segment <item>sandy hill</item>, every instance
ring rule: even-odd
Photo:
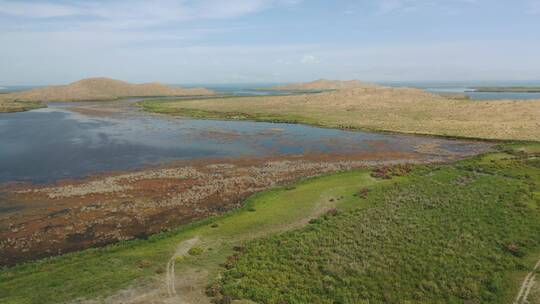
[[[179,88],[166,86],[158,83],[132,84],[123,81],[106,78],[88,78],[66,85],[44,87],[21,92],[0,95],[0,100],[23,101],[40,101],[44,102],[57,101],[80,101],[103,100],[113,100],[125,97],[183,96],[208,95],[212,95],[213,92],[204,88]]]
[[[366,83],[356,80],[343,81],[335,80],[331,80],[321,79],[310,82],[290,84],[277,86],[270,88],[277,90],[307,90],[305,91],[314,90],[337,90],[342,89],[361,88],[365,88],[378,87],[372,84]]]

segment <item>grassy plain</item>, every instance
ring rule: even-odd
[[[375,87],[332,91],[322,93],[287,96],[244,97],[218,99],[179,100],[175,101],[147,101],[140,103],[147,111],[175,115],[199,118],[245,120],[298,123],[334,128],[359,129],[458,137],[504,140],[540,140],[540,101],[474,101],[452,98],[431,94],[418,89]]]
[[[243,251],[236,254],[214,287],[219,298],[248,299],[260,303],[511,303],[517,292],[515,274],[522,279],[524,269],[529,269],[538,257],[529,255],[537,252],[540,238],[540,158],[533,156],[524,156],[521,151],[510,153],[497,153],[450,165],[431,167],[418,167],[404,179],[383,187],[372,189],[362,202],[364,208],[321,218],[302,229],[249,242]]]

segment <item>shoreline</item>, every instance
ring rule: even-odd
[[[4,265],[12,265],[22,262],[93,247],[99,247],[127,239],[146,237],[153,234],[240,207],[241,202],[254,193],[319,175],[361,168],[402,163],[446,163],[485,152],[491,145],[479,146],[477,151],[463,154],[449,152],[445,155],[435,147],[432,155],[428,150],[422,153],[386,152],[367,152],[354,155],[322,154],[282,156],[281,157],[206,159],[178,162],[167,165],[131,171],[117,171],[81,179],[60,181],[49,184],[5,184],[0,187],[4,200],[16,210],[0,213],[0,218],[4,224],[0,226],[0,251],[3,257],[0,263]]]
[[[153,107],[152,103],[160,103],[173,102],[175,101],[156,101],[150,100],[136,103],[139,106],[145,111],[150,113],[187,118],[200,120],[233,121],[244,121],[274,123],[281,123],[297,125],[303,125],[326,129],[334,129],[348,131],[357,131],[384,134],[397,135],[404,135],[419,136],[438,139],[463,140],[479,142],[487,142],[503,144],[510,143],[525,144],[536,143],[540,142],[540,140],[514,139],[484,138],[482,137],[474,137],[433,133],[411,132],[377,128],[339,125],[321,123],[310,121],[306,118],[301,118],[297,120],[278,115],[271,117],[258,116],[240,112],[235,112],[231,113],[216,111],[211,111],[189,108],[175,108],[173,111],[157,109]],[[251,98],[249,97],[232,97],[235,98]],[[255,96],[258,97],[269,97],[267,96]]]
[[[80,303],[99,303],[104,300],[113,303],[123,303],[138,299],[152,299],[162,304],[170,299],[160,282],[163,274],[163,268],[179,244],[186,240],[201,237],[201,243],[195,245],[204,249],[202,256],[187,256],[177,259],[176,268],[182,275],[175,285],[182,290],[181,297],[209,300],[205,294],[205,289],[219,273],[225,271],[219,264],[235,252],[230,248],[235,248],[252,239],[305,226],[308,220],[316,218],[337,203],[340,211],[364,208],[356,203],[351,205],[350,198],[357,201],[356,193],[367,181],[358,178],[363,175],[369,176],[370,169],[355,169],[351,171],[325,174],[315,177],[302,179],[291,186],[277,185],[268,190],[250,195],[239,208],[150,236],[146,239],[139,239],[124,241],[98,249],[89,249],[18,265],[3,270],[7,280],[5,284],[16,284],[18,278],[29,283],[38,280],[41,272],[56,276],[54,282],[68,282],[77,272],[84,280],[77,280],[67,291],[61,287],[45,287],[49,284],[38,284],[37,289],[47,288],[53,293],[46,295],[42,291],[38,291],[45,303],[65,302],[67,300],[79,299]],[[324,194],[324,202],[331,202],[320,211],[313,213],[312,209],[302,209],[304,213],[296,214],[301,206],[287,207],[287,202],[296,191],[303,191],[303,185],[312,185]],[[467,163],[489,164],[490,160],[500,160],[499,155],[509,155],[499,149],[494,151],[484,152],[460,162]],[[452,163],[432,166],[413,166],[421,170],[438,170],[435,168],[467,168]],[[404,180],[399,177],[387,181],[378,179],[379,186],[374,185],[368,187],[389,186],[408,179],[405,175]],[[286,214],[269,218],[266,223],[261,221],[266,209]],[[360,183],[344,193],[340,190],[345,181]],[[505,294],[510,296],[518,289],[520,281],[515,281]],[[283,205],[280,209],[267,199],[275,195],[285,196],[275,201]],[[530,148],[522,146],[506,146],[517,154]],[[347,178],[333,186],[318,181]],[[317,202],[299,192],[300,197],[313,206]],[[298,218],[290,224],[284,224],[283,219],[291,216]],[[252,226],[244,226],[238,217],[249,220]],[[6,294],[10,296],[24,293],[26,289]],[[526,153],[539,153],[537,147],[533,147]],[[86,277],[86,271],[93,273],[92,279]],[[95,279],[107,284],[94,284]],[[64,291],[61,296],[56,296],[60,290]],[[339,201],[345,194],[346,200]],[[533,256],[527,255],[527,261]]]
[[[144,111],[200,119],[243,120],[303,124],[320,127],[350,130],[361,130],[384,133],[393,133],[479,140],[508,141],[506,140],[540,141],[540,126],[537,122],[540,118],[540,104],[535,102],[510,100],[484,101],[475,101],[450,98],[419,89],[409,88],[395,88],[378,87],[330,91],[316,94],[285,96],[240,97],[223,99],[212,99],[155,101],[150,100],[137,103]]]

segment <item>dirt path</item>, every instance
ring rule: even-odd
[[[117,292],[116,294],[104,300],[104,303],[111,304],[170,304],[174,303],[189,304],[206,304],[210,303],[210,299],[205,295],[205,287],[208,282],[209,270],[196,266],[182,268],[182,273],[178,275],[175,271],[175,265],[179,257],[186,256],[191,248],[202,241],[200,237],[196,237],[183,241],[179,243],[174,253],[167,262],[166,269],[165,280],[157,279],[155,283],[148,286],[135,286],[131,288]],[[233,238],[226,241],[228,247],[247,240],[272,234],[290,230],[304,226],[312,219],[318,217],[326,212],[330,209],[335,208],[336,204],[340,197],[332,193],[338,188],[334,187],[322,192],[320,196],[310,212],[303,217],[288,223],[284,223],[273,227],[269,227],[263,231]],[[216,245],[222,241],[214,238],[205,238],[205,242]],[[92,304],[103,303],[97,301],[85,301],[84,304]]]
[[[170,298],[174,298],[177,297],[176,284],[175,264],[176,260],[180,257],[184,257],[188,253],[189,249],[193,247],[199,240],[199,237],[194,237],[194,238],[184,241],[178,246],[176,251],[174,255],[170,258],[167,264],[166,277],[166,281],[167,291]]]
[[[166,275],[165,280],[157,279],[155,282],[148,285],[136,286],[122,290],[104,299],[92,300],[77,300],[70,303],[73,304],[168,304],[181,304],[208,303],[202,302],[195,302],[190,299],[193,297],[191,289],[185,289],[186,282],[192,284],[199,279],[197,275],[188,271],[177,278],[175,271],[175,264],[178,258],[186,256],[191,248],[201,240],[198,236],[184,241],[179,244],[175,252],[169,260],[167,264]],[[177,292],[177,287],[181,288],[182,292]],[[205,284],[206,282],[206,277],[203,277]]]
[[[530,292],[535,283],[536,273],[539,268],[540,270],[540,260],[539,260],[531,272],[529,272],[522,283],[519,291],[513,303],[514,304],[522,304],[529,303],[528,298]]]

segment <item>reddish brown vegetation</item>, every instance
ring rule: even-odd
[[[197,162],[181,163],[167,167],[128,173],[120,173],[74,181],[65,181],[50,185],[8,185],[0,189],[3,197],[0,207],[19,207],[0,215],[0,265],[12,265],[20,262],[135,238],[140,238],[239,207],[243,199],[252,194],[278,185],[289,184],[301,178],[366,166],[388,165],[400,162],[435,162],[449,160],[448,156],[442,159],[414,153],[366,153],[359,155],[331,155],[323,154],[270,158],[202,160]],[[400,169],[384,170],[394,175],[406,170],[407,166],[379,167]],[[465,156],[456,153],[453,158]]]
[[[399,165],[395,165],[387,166],[389,165],[380,166],[376,168],[372,171],[371,176],[375,178],[387,179],[391,179],[392,177],[401,176],[402,176],[408,173],[412,170],[412,166],[409,164],[397,164]]]

